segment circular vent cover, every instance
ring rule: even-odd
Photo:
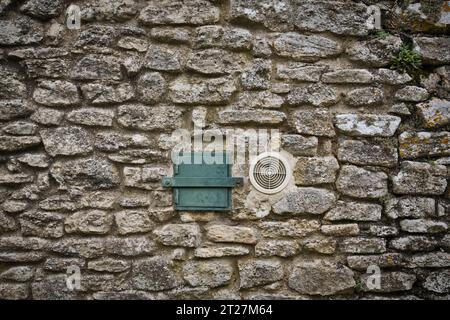
[[[266,194],[273,194],[279,192],[285,188],[289,182],[291,175],[291,170],[288,162],[279,152],[265,152],[256,157],[251,163],[249,173],[250,180],[253,186],[259,191]]]

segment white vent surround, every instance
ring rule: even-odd
[[[254,188],[260,192],[267,194],[274,194],[279,192],[287,186],[291,178],[291,168],[289,163],[279,152],[264,152],[252,160],[250,165],[249,174],[250,181]]]

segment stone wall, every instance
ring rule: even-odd
[[[391,0],[381,3],[385,33],[367,30],[367,6],[378,1],[236,0],[97,0],[79,1],[51,0],[0,0],[0,299],[165,299],[340,298],[365,299],[369,298],[448,299],[450,290],[450,236],[448,232],[450,205],[447,167],[450,163],[450,44],[448,35],[449,1],[411,1],[409,6]],[[294,157],[294,183],[276,198],[255,197],[249,182],[234,190],[232,213],[174,212],[171,191],[161,188],[160,179],[170,171],[171,132],[178,128],[192,129],[192,119],[205,112],[207,129],[242,128],[276,128],[282,131],[282,147]],[[412,76],[389,69],[403,43],[412,43],[424,62],[421,74]],[[81,6],[81,30],[69,30],[65,23],[65,11],[69,4]],[[381,287],[367,286],[367,268],[373,264],[381,268]],[[81,286],[71,290],[66,286],[67,271],[81,270]],[[247,176],[247,166],[234,166],[235,175]]]

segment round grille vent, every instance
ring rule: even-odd
[[[279,192],[285,188],[289,182],[291,175],[291,170],[288,161],[277,152],[265,152],[256,157],[251,163],[249,173],[250,180],[253,186],[259,191],[266,194],[273,194]]]

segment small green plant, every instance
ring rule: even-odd
[[[404,44],[400,49],[397,55],[392,59],[391,69],[399,71],[405,73],[405,72],[409,74],[414,77],[418,76],[422,71],[422,59],[419,53],[414,52],[411,45]]]
[[[389,33],[383,30],[380,30],[376,32],[376,37],[384,40],[385,39],[390,35]]]

